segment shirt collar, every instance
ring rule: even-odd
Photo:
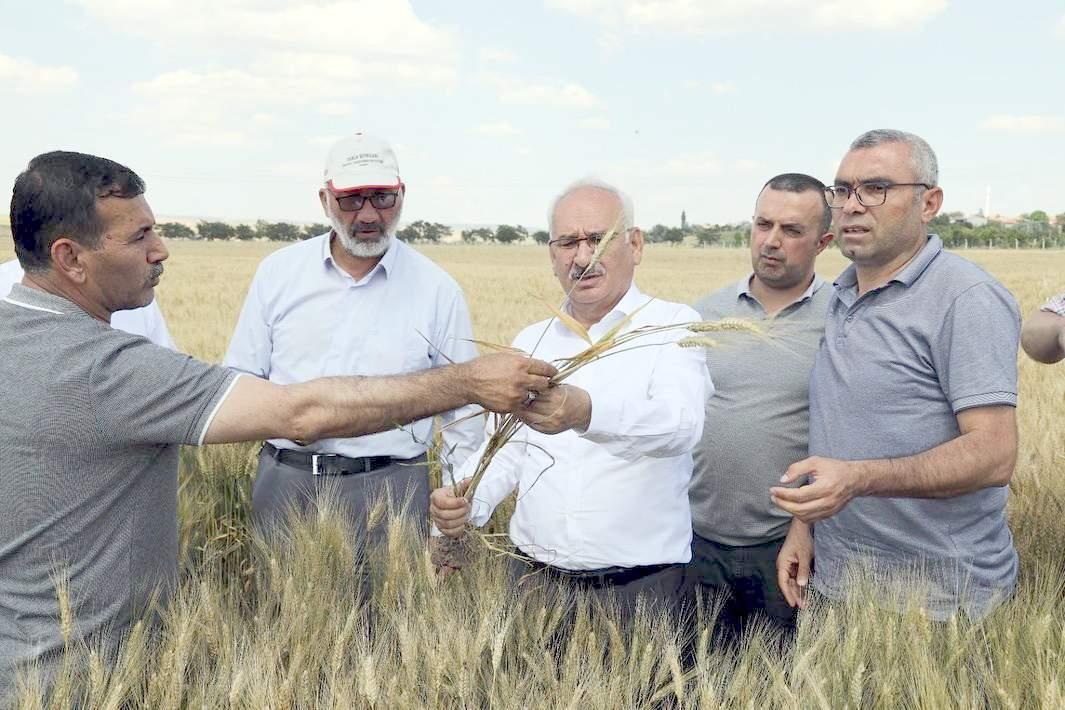
[[[359,281],[364,282],[371,278],[378,270],[383,271],[387,278],[393,272],[400,252],[408,247],[394,235],[389,248],[374,267]],[[331,252],[331,243],[335,231],[330,231],[322,241],[321,252],[321,258],[326,266],[334,266],[344,275],[350,276],[336,264]]]
[[[602,324],[608,324],[626,317],[630,315],[645,304],[650,299],[642,293],[633,281],[627,291],[610,312],[603,316],[601,320],[590,327],[589,331]],[[555,326],[568,333],[570,329],[556,319]],[[568,303],[565,309],[567,313],[571,315],[571,309]]]
[[[908,288],[918,279],[943,249],[942,240],[936,234],[930,234],[925,245],[921,249],[902,270],[897,273],[888,283],[895,282],[901,283]],[[858,281],[856,268],[852,263],[841,274],[834,283],[837,288],[846,289],[857,287]]]
[[[754,276],[754,272],[752,270],[749,274],[738,282],[736,290],[737,299],[741,297],[747,297],[757,301],[757,299],[750,290],[750,283]],[[819,275],[815,273],[813,279],[808,287],[794,303],[798,303],[806,300],[812,297],[826,282]]]
[[[27,287],[17,282],[12,288],[8,296],[2,300],[14,305],[32,310],[47,312],[59,315],[63,315],[80,312],[85,312],[74,303],[65,298],[34,288]]]

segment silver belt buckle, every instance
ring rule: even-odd
[[[312,476],[318,476],[322,475],[319,466],[320,454],[312,454]]]

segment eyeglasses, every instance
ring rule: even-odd
[[[548,241],[548,245],[564,251],[576,250],[581,242],[586,242],[590,248],[594,251],[598,248],[600,242],[606,238],[606,233],[593,233],[580,238],[565,236],[552,240]],[[631,229],[626,229],[622,231],[626,233]]]
[[[837,184],[825,188],[825,197],[828,204],[831,208],[838,209],[843,208],[853,192],[861,205],[868,207],[881,206],[886,202],[888,192],[891,188],[903,186],[917,186],[932,190],[933,186],[925,183],[899,183],[879,181],[872,182],[863,182],[854,187]]]
[[[354,194],[338,195],[333,193],[339,207],[342,211],[357,212],[361,209],[368,200],[375,209],[389,209],[395,206],[398,196],[398,192],[375,192],[368,196],[359,194]]]

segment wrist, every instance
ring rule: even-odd
[[[448,366],[449,373],[453,389],[465,404],[480,403],[477,387],[477,369],[475,365],[476,360],[459,363]]]
[[[569,428],[573,429],[579,434],[587,431],[591,422],[592,403],[589,394],[584,389],[569,385],[565,385],[571,388],[570,395],[575,398],[575,402],[571,412],[570,424]]]
[[[848,489],[851,499],[858,497],[874,495],[873,468],[868,461],[846,461],[846,475],[848,483]]]

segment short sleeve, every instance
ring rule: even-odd
[[[946,315],[937,339],[932,346],[933,358],[942,388],[955,413],[968,408],[997,405],[1017,406],[1017,357],[1021,324],[1019,310],[1011,294],[997,282],[982,282],[971,287],[957,296]]]
[[[113,330],[108,350],[93,362],[90,381],[93,418],[99,435],[106,441],[118,441],[142,444],[200,444],[211,421],[239,374],[227,368],[208,364],[157,345],[143,338],[123,334],[118,338]]]

